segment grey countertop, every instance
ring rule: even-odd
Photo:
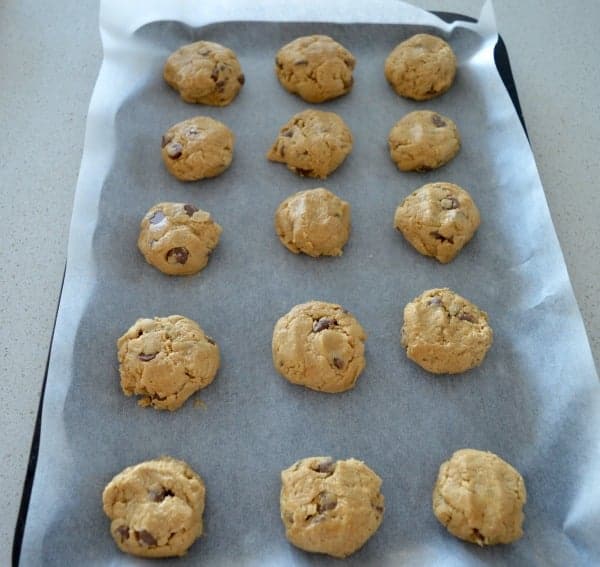
[[[1,340],[2,345],[0,395],[5,404],[0,415],[1,447],[0,542],[0,565],[8,564],[19,505],[65,262],[73,196],[81,157],[87,109],[102,55],[98,29],[98,0],[4,0],[0,9],[0,123],[5,134],[0,138],[1,210],[8,231],[4,245],[0,248]],[[600,44],[597,26],[600,21],[599,0],[568,2],[557,0],[496,0],[495,7],[499,30],[507,46],[535,158],[596,361],[600,360],[600,245],[598,238],[600,160],[597,156],[600,145],[600,67],[596,59]],[[411,3],[433,10],[451,11],[477,17],[482,0],[416,0]]]

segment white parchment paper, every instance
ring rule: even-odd
[[[184,2],[103,0],[101,8],[101,30],[105,56],[89,110],[84,152],[73,211],[66,277],[56,326],[45,395],[39,456],[22,548],[21,565],[141,565],[145,561],[124,556],[113,544],[101,505],[102,488],[122,468],[165,453],[186,460],[207,482],[205,534],[183,559],[163,562],[168,565],[325,565],[336,561],[300,552],[287,543],[279,516],[279,472],[298,459],[312,455],[362,458],[382,477],[387,510],[381,528],[362,550],[345,562],[351,565],[591,565],[600,563],[600,486],[598,482],[600,391],[592,357],[528,142],[492,59],[497,35],[490,2],[484,6],[480,22],[447,24],[431,14],[392,0],[371,2],[233,1]],[[276,49],[295,37],[312,33],[329,33],[358,57],[353,92],[320,107],[340,114],[354,132],[355,146],[348,160],[325,182],[300,178],[263,157],[282,123],[308,105],[281,89],[272,70]],[[223,364],[214,383],[181,409],[173,414],[141,408],[120,392],[115,341],[138,317],[175,314],[190,316],[220,343]],[[514,465],[524,476],[528,492],[524,538],[512,545],[483,550],[452,538],[431,514],[431,493],[440,463],[463,446],[493,451]],[[366,368],[353,392],[326,396],[287,384],[272,367],[270,345],[273,323],[297,303],[315,298],[340,303],[356,315],[368,332]],[[456,377],[431,376],[407,360],[399,342],[403,305],[427,288],[451,287],[488,312],[496,341],[481,367]],[[419,186],[440,179],[468,188],[482,212],[482,225],[474,239],[452,264],[443,266],[416,253],[391,227],[397,203]],[[190,278],[169,278],[147,265],[135,247],[139,221],[151,204],[167,200],[189,202],[210,211],[225,230],[206,270]],[[315,259],[290,254],[279,242],[272,227],[273,210],[289,194],[322,184],[352,204],[353,231],[343,257]],[[180,45],[202,38],[220,42],[237,51],[247,82],[236,101],[225,109],[186,105],[161,79],[165,57]],[[160,135],[172,124],[201,113],[228,123],[238,138],[232,167],[218,178],[190,184],[179,183],[165,171],[160,158]],[[382,71],[385,57],[397,43],[421,31],[436,33],[451,42],[460,63],[456,83],[446,95],[425,104],[399,99],[387,85]],[[389,129],[405,112],[431,108],[456,120],[464,143],[459,156],[444,168],[426,174],[400,173],[389,158],[386,141]]]

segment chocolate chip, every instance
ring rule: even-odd
[[[183,148],[181,144],[176,142],[174,143],[170,143],[170,144],[166,146],[166,152],[169,157],[173,159],[177,159],[177,158],[181,157]]]
[[[138,356],[139,359],[145,362],[153,360],[157,355],[157,353],[152,354],[140,353]]]
[[[283,131],[281,135],[284,137],[288,137],[289,138],[293,137],[294,133],[292,130],[285,130],[287,131]]]
[[[223,90],[224,86],[226,81],[224,80],[220,80],[216,82],[216,85],[217,89]]]
[[[339,369],[343,369],[344,367],[344,362],[343,360],[339,358],[334,356],[333,359],[333,364]]]
[[[442,305],[442,301],[440,297],[433,297],[428,301],[427,305],[433,305],[437,306]]]
[[[194,206],[190,204],[185,204],[183,208],[188,216],[192,217],[194,213],[198,211],[199,209]]]
[[[308,64],[308,61],[306,60],[297,60],[299,61],[294,61],[293,65],[298,66],[303,66]]]
[[[441,234],[437,231],[433,231],[429,233],[432,237],[433,235],[436,240],[438,240],[442,242],[448,242],[453,245],[453,237],[446,237]]]
[[[125,525],[121,525],[115,530],[117,534],[121,537],[121,541],[123,541],[129,538],[129,527]]]
[[[380,513],[383,513],[384,509],[384,507],[382,506],[375,506],[375,510]]]
[[[174,493],[171,490],[163,488],[158,489],[152,489],[148,491],[148,495],[150,500],[154,502],[160,503],[168,497],[173,497]]]
[[[142,530],[140,531],[136,531],[135,534],[136,537],[139,541],[148,546],[157,546],[157,541],[151,533],[146,530]]]
[[[446,123],[440,115],[436,114],[435,113],[432,117],[432,121],[435,126],[439,128],[439,127],[443,127],[446,126]]]
[[[311,467],[315,472],[332,474],[335,470],[336,464],[332,459],[325,459],[318,462],[316,466]]]
[[[149,218],[149,223],[155,225],[160,223],[165,219],[165,215],[164,214],[161,210],[158,210],[154,212],[154,213],[150,219]]]
[[[333,326],[337,325],[337,321],[334,319],[322,318],[313,322],[313,332],[317,333]]]
[[[171,249],[167,252],[166,259],[169,264],[185,264],[187,261],[189,253],[187,249],[183,247],[176,247]]]
[[[443,209],[448,210],[456,209],[460,206],[458,201],[455,197],[451,196],[442,199],[440,203]]]
[[[471,314],[463,312],[461,312],[457,317],[461,320],[468,321],[472,323],[476,323],[476,318]]]
[[[302,176],[308,176],[313,173],[313,170],[311,169],[295,168],[295,171]]]
[[[245,78],[244,74],[240,74],[237,79],[240,85],[244,85],[245,83]]]
[[[164,148],[166,145],[172,141],[173,137],[172,135],[163,135],[161,138],[161,148]]]
[[[218,67],[219,66],[215,65],[212,71],[210,78],[214,81],[216,82],[218,79]]]
[[[317,511],[320,515],[326,511],[334,509],[337,505],[337,496],[332,493],[324,491],[318,494],[316,503],[317,507]]]
[[[275,61],[276,65],[280,70],[283,69],[283,65],[277,58]]]
[[[206,336],[206,339],[209,344],[216,345],[216,343],[212,337]]]
[[[220,71],[224,71],[227,67],[228,66],[222,63],[220,63],[219,66],[218,65]]]

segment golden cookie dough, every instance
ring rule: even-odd
[[[493,332],[488,323],[487,314],[476,306],[447,288],[427,290],[405,306],[404,313],[404,322],[401,335],[401,343],[410,359],[426,370],[436,374],[454,374],[464,372],[481,364],[493,341]]]
[[[326,554],[340,558],[346,557],[361,548],[378,529],[383,519],[384,509],[384,497],[380,492],[382,481],[364,462],[353,459],[334,461],[329,457],[310,457],[299,461],[281,473],[282,487],[280,497],[281,517],[286,530],[286,536],[292,544],[306,551]]]
[[[283,87],[291,93],[297,94],[306,101],[312,103],[318,103],[344,95],[353,87],[353,70],[355,66],[355,59],[351,53],[339,43],[325,35],[312,35],[298,38],[282,47],[278,52],[275,61],[275,70],[278,78]]]
[[[427,34],[418,34],[397,45],[387,58],[385,64],[385,76],[398,95],[419,101],[431,99],[444,93],[452,86],[456,72],[456,57],[449,44],[440,38]]]
[[[128,396],[140,395],[139,406],[151,406],[156,409],[177,410],[195,392],[209,385],[214,379],[220,364],[220,354],[218,346],[212,338],[206,335],[196,322],[180,315],[139,319],[117,342],[120,378],[123,393]]]
[[[185,462],[168,457],[160,457],[125,469],[114,477],[105,488],[102,496],[104,513],[111,519],[110,532],[120,550],[136,556],[155,558],[182,556],[203,532],[203,514],[205,502],[205,487],[201,477],[192,470]]]
[[[351,151],[353,142],[352,133],[341,117],[334,113],[309,109],[294,115],[281,129],[273,145],[267,154],[269,160],[286,164],[290,170],[302,176],[324,179],[340,165]]]
[[[244,84],[245,78],[238,60],[235,54],[232,50],[217,43],[206,41],[200,41],[183,46],[169,56],[165,64],[163,74],[164,80],[173,88],[180,93],[181,98],[186,102],[217,106],[227,106],[236,97]]]
[[[391,157],[401,171],[429,171],[440,167],[454,158],[460,149],[460,137],[457,127],[451,119],[431,111],[415,111],[406,115],[394,125],[390,131],[388,140]]]
[[[480,213],[468,192],[456,185],[445,182],[437,182],[424,185],[408,196],[396,210],[394,222],[395,227],[422,255],[435,257],[441,263],[449,263],[472,238],[480,223]]]
[[[454,453],[450,459],[441,465],[433,493],[433,511],[438,520],[455,536],[461,539],[481,546],[510,543],[521,538],[523,534],[522,527],[524,516],[522,509],[527,499],[524,481],[518,471],[495,454],[471,449],[462,449]]]
[[[234,136],[230,129],[223,123],[206,116],[199,116],[180,122],[170,127],[162,137],[161,152],[164,163],[168,171],[177,178],[184,181],[194,181],[217,176],[227,169],[232,162],[234,145]]]
[[[190,275],[199,272],[207,265],[210,253],[216,248],[222,230],[221,226],[214,221],[209,213],[189,204],[164,202],[155,205],[147,212],[140,224],[141,229],[138,241],[138,247],[148,263],[167,275]]]
[[[301,385],[314,390],[330,393],[342,392],[354,387],[359,375],[365,367],[364,344],[367,336],[362,327],[353,316],[339,305],[318,301],[312,301],[296,306],[278,320],[273,331],[272,352],[274,366],[282,376],[292,383]]]
[[[302,252],[313,257],[324,255],[331,256],[340,256],[350,234],[351,213],[350,205],[323,187],[299,192],[285,199],[279,206],[275,214],[275,228],[280,240],[285,247],[295,254]]]

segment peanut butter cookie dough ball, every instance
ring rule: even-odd
[[[437,519],[457,538],[482,546],[510,543],[521,538],[523,534],[522,525],[524,520],[523,507],[527,498],[524,480],[517,470],[493,453],[469,449],[462,449],[454,453],[450,459],[441,465],[433,493],[433,510]]]
[[[365,365],[364,350],[365,332],[357,320],[348,312],[339,305],[318,301],[312,301],[297,305],[277,321],[273,332],[272,347],[273,363],[278,372],[291,383],[298,384],[314,390],[330,393],[338,393],[353,388]]]
[[[385,76],[398,95],[419,101],[431,99],[444,93],[452,86],[456,72],[456,58],[449,44],[440,38],[427,34],[417,34],[396,46],[386,59],[385,66]]]
[[[165,64],[163,74],[164,80],[173,88],[180,93],[181,98],[186,102],[217,106],[225,106],[231,103],[238,94],[245,82],[245,78],[236,55],[232,50],[217,43],[206,41],[199,41],[181,47],[169,56]]]
[[[292,544],[306,551],[326,554],[340,558],[346,557],[361,548],[378,529],[383,519],[384,509],[384,498],[380,491],[382,481],[364,462],[353,459],[334,461],[329,457],[310,457],[299,461],[281,473],[282,485],[280,500],[281,517],[286,530],[286,536]]]
[[[120,550],[133,555],[151,558],[182,556],[203,532],[203,514],[205,503],[205,487],[201,477],[190,468],[185,462],[167,457],[161,457],[154,460],[143,462],[125,469],[111,480],[104,490],[102,496],[104,513],[111,519],[110,532]]]
[[[214,340],[205,334],[197,323],[180,315],[140,319],[117,340],[120,379],[123,393],[128,396],[135,395],[140,396],[139,405],[144,407],[151,406],[156,409],[177,410],[195,392],[206,387],[214,380],[220,364],[220,351]]]
[[[401,343],[410,359],[426,370],[436,374],[454,374],[464,372],[481,364],[493,341],[493,333],[486,313],[464,298],[447,288],[427,290],[405,306],[404,313],[404,322],[401,335]]]
[[[277,54],[275,69],[278,78],[283,87],[291,93],[297,94],[306,101],[312,103],[318,103],[344,95],[353,87],[353,70],[355,66],[355,60],[352,54],[339,43],[325,35],[312,35],[298,38],[282,47]]]

